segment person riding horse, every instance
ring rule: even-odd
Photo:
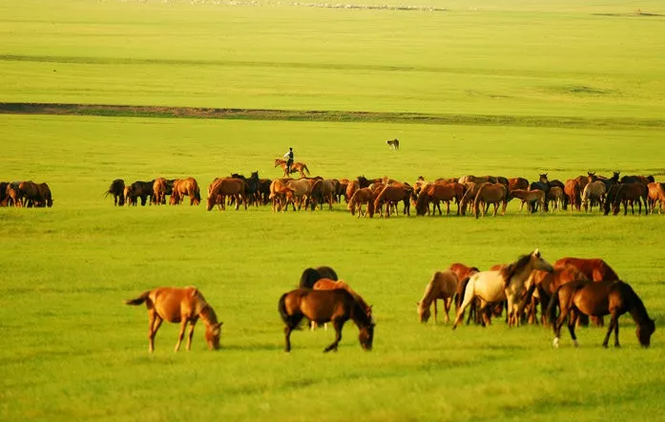
[[[291,167],[294,161],[294,157],[293,148],[290,147],[288,151],[284,154],[284,157],[287,161],[286,166],[287,164],[287,169],[286,174],[290,176],[291,171]]]

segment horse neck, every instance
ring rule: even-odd
[[[207,326],[213,325],[218,323],[217,317],[215,312],[211,306],[206,304],[201,310],[198,314],[200,318],[206,325]]]
[[[629,312],[634,320],[638,325],[643,325],[649,323],[651,320],[642,301],[630,287],[630,297],[631,305],[629,309]]]
[[[434,299],[435,295],[434,283],[430,282],[427,286],[424,295],[420,301],[419,303],[421,307],[429,307]]]
[[[509,280],[506,280],[506,286],[519,284],[523,286],[533,271],[533,265],[525,265],[525,266],[516,271],[510,278]]]
[[[370,325],[372,321],[371,317],[369,316],[359,300],[354,297],[354,304],[352,305],[350,317],[359,329],[366,327]]]

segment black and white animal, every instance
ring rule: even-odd
[[[393,150],[398,150],[399,148],[399,140],[397,139],[393,139],[395,140],[388,140],[387,139],[386,144],[388,144],[389,148]]]

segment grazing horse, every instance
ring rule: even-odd
[[[309,176],[310,172],[306,164],[299,162],[293,163],[289,169],[288,165],[286,160],[281,159],[277,158],[279,159],[275,159],[275,167],[281,167],[284,172],[283,177],[290,177],[290,174],[298,172],[301,177],[306,177],[305,171]]]
[[[593,258],[589,259],[572,257],[567,257],[557,260],[554,264],[555,267],[561,267],[570,266],[574,267],[584,274],[589,279],[594,281],[609,280],[617,280],[620,278],[617,274],[603,259],[597,258]]]
[[[180,333],[174,351],[178,352],[188,323],[190,327],[186,349],[191,351],[191,343],[196,322],[200,319],[204,321],[206,328],[205,338],[210,350],[219,349],[219,342],[223,323],[218,321],[214,310],[206,301],[202,294],[195,287],[177,288],[161,287],[142,293],[138,298],[124,301],[128,305],[139,305],[145,302],[148,310],[149,320],[149,352],[154,352],[154,338],[163,321],[174,323],[180,323]]]
[[[313,286],[313,290],[329,290],[342,289],[352,294],[354,297],[360,304],[367,315],[371,318],[372,306],[367,304],[361,296],[356,292],[345,282],[340,280],[338,282],[335,274],[335,279],[323,278],[317,281]],[[312,321],[311,325],[311,329],[316,328],[316,322]],[[325,324],[325,328],[327,331],[327,324]]]
[[[417,197],[416,204],[416,211],[417,215],[421,215],[430,214],[429,206],[430,202],[434,204],[432,215],[434,215],[435,210],[438,209],[440,215],[442,215],[440,204],[441,200],[446,203],[447,215],[450,215],[450,201],[457,200],[458,204],[457,216],[460,212],[459,205],[459,201],[463,195],[459,195],[462,191],[461,187],[464,186],[459,184],[430,184],[423,187]],[[457,190],[455,185],[459,186],[461,188]]]
[[[269,196],[269,200],[272,200],[272,212],[279,211],[285,212],[289,203],[293,203],[294,199],[294,195],[295,191],[290,187],[286,185],[284,179],[276,179],[271,182],[269,189],[270,191]]]
[[[542,258],[537,248],[533,253],[520,256],[518,260],[507,266],[503,266],[500,270],[479,272],[471,276],[465,290],[463,302],[457,310],[457,315],[453,329],[462,321],[465,308],[477,297],[481,298],[480,313],[482,313],[489,303],[500,302],[507,300],[508,310],[508,322],[509,326],[515,325],[519,322],[517,316],[521,314],[521,309],[518,309],[519,301],[523,295],[525,283],[532,271],[538,269],[550,272],[554,269],[549,263]]]
[[[383,217],[383,204],[387,203],[387,210],[386,217],[390,217],[391,204],[402,201],[404,205],[403,213],[409,215],[410,215],[410,204],[409,200],[410,196],[414,189],[407,185],[388,185],[383,188],[374,201],[374,209],[379,211],[380,216]]]
[[[113,195],[114,199],[114,206],[123,206],[125,202],[125,198],[124,194],[125,184],[123,179],[116,179],[112,181],[112,182],[109,188],[104,196]]]
[[[531,212],[533,204],[537,203],[540,207],[540,213],[544,212],[545,197],[545,193],[541,190],[530,190],[516,189],[509,192],[509,199],[516,198],[521,199],[520,210],[521,214],[523,207],[526,202],[527,205],[527,210]]]
[[[546,198],[546,201],[551,202],[552,208],[558,210],[567,208],[567,198],[562,187],[556,186],[552,186],[549,191]]]
[[[564,192],[568,199],[568,203],[569,203],[571,207],[571,212],[575,207],[579,212],[581,209],[581,190],[579,181],[576,179],[570,179],[565,182],[564,188]]]
[[[36,185],[39,191],[40,201],[38,206],[43,207],[52,207],[53,205],[52,193],[47,183],[41,183]]]
[[[285,352],[290,352],[291,348],[290,336],[293,330],[297,329],[303,318],[307,318],[311,321],[321,324],[328,322],[332,322],[336,332],[336,337],[333,343],[325,348],[323,352],[337,351],[338,345],[342,337],[342,329],[345,323],[350,319],[356,324],[359,330],[359,341],[363,349],[368,351],[372,349],[375,323],[372,317],[367,315],[360,302],[350,293],[344,289],[324,290],[316,290],[299,288],[286,293],[281,296],[278,303],[278,310],[282,319],[286,326],[284,330],[285,336]]]
[[[581,198],[583,207],[585,212],[592,211],[593,206],[596,202],[598,204],[599,212],[603,204],[606,191],[606,184],[599,180],[595,180],[588,183],[585,187],[583,191]]]
[[[18,189],[21,194],[22,198],[23,206],[28,207],[36,207],[40,205],[41,199],[40,193],[37,184],[32,181],[23,181],[19,183]]]
[[[247,199],[245,193],[245,182],[241,179],[228,177],[215,179],[208,189],[207,210],[210,211],[216,204],[223,210],[225,210],[226,204],[226,197],[231,195],[234,199],[236,204],[235,209],[238,210],[242,201],[246,210],[247,208]]]
[[[318,180],[312,185],[311,196],[311,209],[314,210],[317,204],[320,205],[320,209],[323,209],[323,204],[325,203],[329,205],[329,210],[333,209],[334,196],[335,192],[335,187],[333,181],[328,179]]]
[[[627,215],[627,211],[628,203],[630,203],[632,213],[634,216],[634,202],[637,201],[639,208],[637,213],[641,215],[642,201],[645,205],[645,213],[648,213],[647,201],[648,193],[647,185],[640,182],[634,182],[632,183],[620,183],[613,186],[608,193],[607,196],[604,207],[604,215],[608,215],[610,210],[610,205],[612,208],[613,215],[617,215],[620,211],[620,207],[623,202],[624,208],[624,215]]]
[[[172,193],[170,201],[171,205],[176,205],[182,203],[185,195],[190,197],[190,205],[199,205],[201,200],[200,189],[196,179],[192,177],[188,177],[183,179],[176,179],[173,184]]]
[[[577,338],[575,334],[575,322],[579,315],[600,316],[611,315],[609,326],[602,346],[606,348],[613,330],[615,335],[614,347],[620,347],[618,317],[629,311],[637,326],[636,332],[639,343],[644,347],[649,347],[651,335],[655,332],[655,322],[650,318],[642,301],[629,284],[619,280],[610,280],[595,282],[587,280],[582,280],[569,283],[559,287],[552,297],[547,310],[553,323],[554,336],[553,346],[558,348],[561,329],[566,317],[568,317],[568,327],[574,346],[578,346]],[[561,310],[559,315],[556,319],[557,305]]]
[[[585,274],[575,267],[567,265],[563,266],[557,266],[556,263],[552,272],[536,270],[532,272],[527,281],[528,289],[525,299],[528,301],[530,297],[536,296],[541,306],[541,322],[544,326],[547,322],[546,315],[546,309],[551,297],[558,287],[567,283],[578,280],[585,280],[589,279]],[[536,312],[536,304],[532,302],[531,311],[534,321]]]
[[[386,144],[388,145],[390,149],[395,150],[399,150],[399,141],[396,137],[396,139],[390,140],[386,140]]]
[[[250,204],[259,205],[260,197],[259,191],[260,187],[260,182],[258,170],[254,172],[252,172],[250,178],[247,178],[243,175],[235,173],[231,174],[231,178],[237,178],[243,180],[245,184],[245,193],[248,200]]]
[[[659,203],[659,214],[662,212],[665,201],[665,184],[663,183],[652,182],[647,185],[648,191],[649,212],[653,214],[656,204]]]
[[[374,202],[375,196],[371,189],[367,188],[363,188],[355,191],[348,202],[347,208],[348,208],[353,216],[357,211],[357,217],[365,216],[369,215],[370,218],[372,218],[374,214]],[[362,206],[366,203],[366,212],[363,212]]]
[[[481,203],[494,205],[494,211],[493,216],[496,216],[498,210],[499,204],[502,204],[502,215],[505,215],[507,203],[507,196],[508,190],[505,185],[497,183],[483,183],[480,187],[474,201],[474,207],[475,217],[479,218],[482,210],[482,216],[484,217],[486,211],[481,205]]]
[[[473,183],[480,184],[489,182],[490,183],[497,183],[497,178],[493,176],[478,176],[468,175],[461,177],[458,181],[458,183],[464,184],[469,183]]]
[[[153,188],[154,180],[147,182],[141,181],[137,181],[133,183],[129,186],[129,189],[125,188],[126,202],[130,205],[137,206],[137,200],[140,196],[142,206],[145,206],[146,202],[152,202],[153,192]]]
[[[452,270],[436,271],[431,280],[426,287],[424,295],[417,304],[417,309],[420,322],[427,323],[431,315],[430,308],[433,302],[434,306],[434,322],[436,323],[438,319],[437,299],[441,299],[444,303],[445,317],[446,323],[450,322],[449,313],[453,300],[457,290],[458,280],[457,275]]]

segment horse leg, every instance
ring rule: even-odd
[[[159,328],[163,322],[162,318],[158,316],[156,312],[151,311],[149,317],[149,352],[153,353],[154,349],[154,339]]]
[[[458,324],[463,320],[464,316],[464,311],[469,305],[473,300],[475,298],[472,290],[470,291],[466,291],[463,302],[457,310],[456,318],[453,326],[453,330],[455,330]]]
[[[446,324],[450,323],[450,321],[449,312],[452,306],[452,303],[453,297],[449,297],[449,298],[444,299],[444,305],[446,321]]]
[[[578,315],[578,311],[572,310],[571,310],[568,322],[568,327],[573,343],[576,348],[578,347],[578,344],[575,332],[575,327]]]
[[[188,351],[192,350],[191,349],[191,345],[194,331],[195,325],[197,321],[196,320],[192,320],[191,322],[190,320],[190,325],[187,342],[186,349]]]
[[[438,311],[437,304],[437,300],[436,297],[433,301],[434,307],[434,319],[435,325],[438,321]]]
[[[179,333],[178,340],[174,349],[174,353],[178,351],[182,341],[184,337],[185,330],[187,326],[188,320],[185,316],[181,317],[180,329]]]
[[[324,352],[328,352],[332,350],[337,351],[338,345],[341,340],[342,336],[342,328],[345,322],[345,320],[339,319],[335,319],[332,321],[336,334],[335,341],[329,345],[329,346],[324,349]]]

